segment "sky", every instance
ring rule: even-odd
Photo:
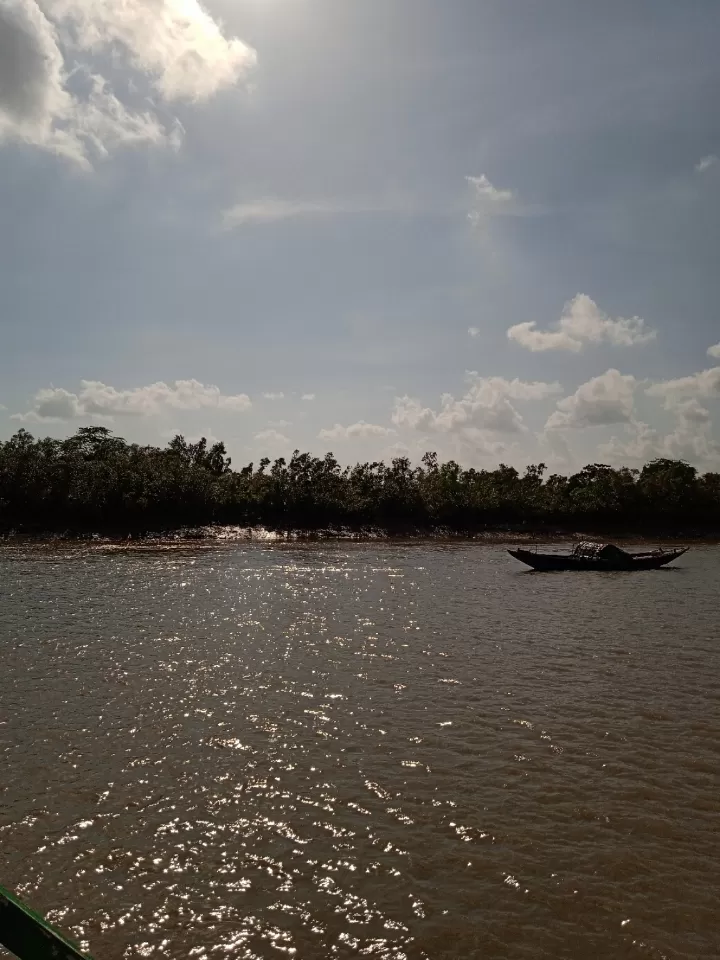
[[[304,450],[334,453],[342,463],[407,456],[416,462],[427,449],[475,468],[543,462],[560,473],[594,462],[637,467],[656,457],[683,458],[703,470],[720,470],[720,8],[716,0],[609,0],[596,4],[546,0],[184,0],[0,0],[0,440],[23,428],[38,436],[66,437],[85,424],[103,424],[130,441],[164,445],[176,434],[224,441],[235,465]]]

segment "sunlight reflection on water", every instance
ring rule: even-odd
[[[527,575],[497,546],[418,544],[258,545],[161,553],[95,551],[61,556],[1,556],[4,668],[0,745],[5,773],[0,789],[1,878],[102,957],[447,957],[690,957],[718,955],[716,778],[720,749],[716,613],[718,548],[697,548],[673,571],[631,575]]]

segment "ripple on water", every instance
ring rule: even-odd
[[[673,576],[524,576],[499,548],[460,545],[240,545],[202,551],[81,553],[0,557],[5,671],[0,736],[5,776],[0,786],[0,844],[3,878],[101,957],[428,957],[694,957],[720,955],[720,923],[717,917],[717,765],[720,758],[720,703],[716,681],[720,659],[715,638],[717,548],[693,550]]]

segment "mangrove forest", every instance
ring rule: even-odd
[[[69,439],[35,438],[23,428],[0,446],[0,528],[6,533],[92,533],[119,534],[167,531],[215,524],[265,527],[278,530],[382,530],[400,533],[439,531],[466,533],[513,530],[600,530],[631,533],[701,534],[720,531],[720,473],[702,473],[684,461],[657,458],[640,469],[616,468],[598,462],[568,476],[548,473],[543,463],[528,466],[523,472],[501,463],[496,469],[466,469],[454,461],[441,462],[429,451],[416,466],[404,458],[342,466],[330,452],[321,458],[295,450],[290,459],[262,460],[234,470],[223,443],[189,442],[177,435],[165,448],[128,443],[102,426],[82,427]]]

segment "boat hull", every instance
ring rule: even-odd
[[[627,560],[565,556],[558,554],[541,554],[528,550],[518,549],[507,551],[514,557],[537,571],[579,571],[622,572],[660,569],[670,563],[686,552],[686,548],[658,553],[627,555]]]

